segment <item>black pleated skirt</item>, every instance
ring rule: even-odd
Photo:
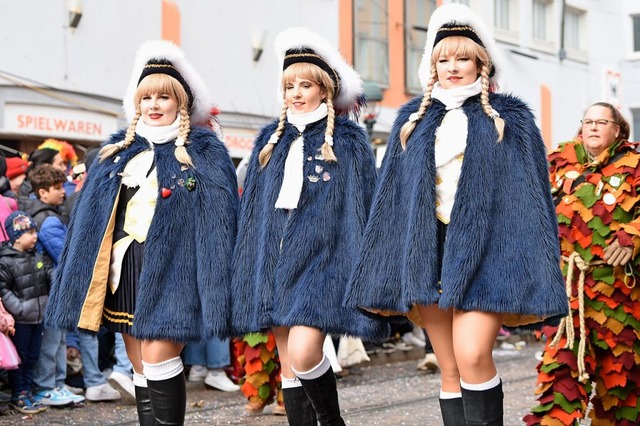
[[[123,260],[120,281],[115,293],[112,293],[110,288],[107,288],[103,313],[103,325],[110,331],[131,334],[131,329],[133,325],[137,291],[137,287],[142,266],[144,250],[144,244],[141,244],[134,240],[125,253]]]

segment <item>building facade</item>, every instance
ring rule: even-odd
[[[112,0],[108,2],[73,0],[0,0],[0,146],[28,153],[46,137],[67,140],[81,149],[104,141],[114,130],[125,125],[121,104],[137,48],[144,40],[164,38],[178,43],[205,80],[220,111],[220,119],[231,155],[239,160],[250,151],[257,130],[280,113],[277,85],[278,66],[272,46],[277,33],[290,26],[305,26],[329,39],[355,67],[365,80],[370,101],[360,120],[370,126],[374,149],[381,155],[398,107],[421,92],[417,71],[422,55],[430,15],[437,6],[450,0],[249,0],[196,2],[192,0]],[[629,0],[457,0],[472,7],[492,28],[505,62],[501,91],[517,94],[531,106],[546,142],[549,147],[575,136],[583,110],[593,102],[603,100],[616,104],[632,124],[632,139],[640,140],[640,1]]]

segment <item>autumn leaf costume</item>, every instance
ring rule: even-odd
[[[640,423],[640,287],[638,270],[640,246],[640,158],[636,144],[618,140],[594,159],[587,151],[580,138],[563,144],[550,155],[550,176],[558,217],[563,273],[566,278],[571,312],[557,327],[545,327],[544,332],[548,340],[538,370],[538,386],[539,404],[524,419],[527,425],[571,425],[588,415],[594,425],[636,425]],[[616,238],[620,245],[633,248],[633,259],[624,266],[613,267],[603,262],[604,250]],[[592,409],[587,408],[591,399]]]

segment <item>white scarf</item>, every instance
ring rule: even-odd
[[[448,89],[443,89],[439,82],[436,82],[431,93],[431,97],[440,101],[444,104],[447,110],[449,110],[461,107],[464,102],[469,98],[482,92],[482,84],[481,77],[479,77],[474,83],[464,86]]]
[[[294,114],[287,110],[287,121],[296,127],[299,132],[299,136],[291,145],[285,162],[283,182],[277,200],[275,204],[275,208],[288,209],[293,209],[297,208],[303,184],[304,176],[303,168],[304,162],[304,140],[302,134],[307,124],[313,123],[325,118],[328,114],[327,105],[321,102],[317,109],[308,113],[298,114]]]
[[[172,124],[165,126],[149,126],[141,119],[139,119],[136,125],[136,133],[146,139],[151,144],[164,144],[177,138],[180,124],[180,115],[178,112],[176,119]]]

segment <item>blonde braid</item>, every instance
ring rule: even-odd
[[[104,146],[98,153],[99,158],[99,162],[101,162],[122,150],[127,148],[131,144],[135,138],[135,132],[137,123],[141,116],[141,112],[138,108],[134,117],[132,121],[127,129],[124,140],[120,143],[109,144]]]
[[[321,148],[321,153],[325,161],[330,162],[337,162],[337,158],[334,153],[332,148],[333,142],[333,135],[335,124],[335,112],[332,101],[331,95],[328,95],[326,99],[327,110],[328,112],[327,118],[327,122],[325,134],[325,141]]]
[[[258,157],[260,166],[263,168],[266,166],[270,159],[275,145],[282,134],[284,130],[286,118],[287,109],[287,105],[285,101],[282,107],[278,125],[274,134],[270,136],[269,142],[263,148],[260,152]],[[275,141],[271,142],[273,138]]]
[[[176,142],[183,141],[184,145],[180,145],[176,147],[174,155],[179,163],[186,165],[192,168],[195,168],[191,158],[187,151],[186,146],[189,142],[188,143],[188,138],[190,131],[190,118],[187,110],[184,107],[180,112],[180,116],[181,116],[177,139]]]
[[[504,121],[491,106],[489,102],[489,64],[482,65],[481,73],[482,83],[481,104],[486,115],[493,120],[498,134],[498,142],[502,141],[504,133],[505,122]]]
[[[431,93],[437,78],[437,76],[435,64],[431,64],[431,70],[429,81],[427,86],[421,103],[417,112],[417,117],[415,120],[411,120],[413,113],[408,120],[402,127],[399,135],[402,148],[406,151],[406,147],[408,139],[412,133],[416,126],[417,122],[423,118],[427,109],[431,102]]]

